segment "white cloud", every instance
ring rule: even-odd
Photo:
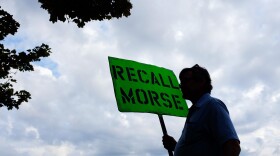
[[[249,90],[244,92],[243,94],[245,98],[249,98],[253,100],[258,99],[261,95],[261,94],[264,89],[264,85],[262,84],[256,84],[254,87],[249,89]]]
[[[280,148],[278,132],[279,126],[279,79],[280,75],[279,58],[280,32],[278,28],[280,21],[279,2],[275,0],[265,1],[261,0],[253,1],[223,1],[219,0],[205,1],[188,0],[172,1],[132,1],[133,5],[132,13],[130,17],[117,20],[89,22],[82,30],[72,23],[52,23],[48,21],[49,16],[45,10],[41,9],[39,4],[36,0],[29,3],[22,1],[9,0],[0,2],[1,7],[12,13],[22,26],[14,36],[10,36],[4,42],[7,47],[23,50],[32,48],[43,43],[49,44],[53,52],[47,61],[35,64],[35,71],[15,74],[18,81],[16,88],[25,89],[32,94],[32,98],[29,102],[22,105],[19,110],[7,111],[4,107],[0,111],[0,129],[4,129],[0,134],[0,147],[4,155],[58,155],[113,155],[166,155],[167,151],[163,149],[161,139],[162,133],[157,116],[152,114],[130,113],[122,113],[118,112],[109,70],[108,55],[160,66],[173,70],[177,76],[182,68],[191,66],[197,63],[207,68],[211,74],[214,86],[213,95],[223,100],[227,105],[241,140],[242,156],[252,156],[276,155]],[[184,119],[164,116],[168,133],[178,139],[184,124]]]
[[[74,156],[75,154],[79,155],[83,155],[83,152],[76,149],[75,146],[69,143],[65,142],[55,145],[46,145],[41,143],[38,145],[39,144],[34,144],[34,142],[30,143],[25,147],[17,147],[16,150],[19,154],[30,155],[43,156],[47,155],[54,156],[58,155],[65,156]]]
[[[54,75],[53,74],[53,73],[50,69],[38,66],[33,67],[36,69],[34,69],[35,73],[38,73],[40,75],[45,76],[53,80],[55,80],[56,79]]]
[[[40,133],[39,135],[38,129],[34,128],[36,127],[31,126],[26,128],[25,129],[25,134],[28,136],[30,136],[35,139],[39,139],[40,137]]]

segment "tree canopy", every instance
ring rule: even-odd
[[[131,13],[130,14],[130,9],[132,9],[132,5],[129,0],[74,0],[40,0],[38,1],[42,4],[40,8],[47,10],[50,15],[50,19],[49,20],[54,23],[58,21],[59,20],[65,22],[66,20],[75,22],[79,28],[84,26],[86,22],[88,22],[92,20],[98,20],[100,21],[106,19],[117,18],[124,17],[122,16],[128,17]]]
[[[4,45],[0,43],[0,101],[0,107],[6,106],[9,111],[14,108],[18,109],[20,104],[24,102],[28,102],[28,99],[31,99],[31,94],[25,90],[15,91],[12,84],[18,81],[12,77],[18,71],[24,72],[25,71],[33,71],[34,69],[31,63],[35,61],[40,61],[40,58],[49,56],[51,52],[49,46],[45,44],[43,44],[32,49],[29,49],[25,52],[17,52],[14,48],[13,50],[5,49]],[[10,34],[13,35],[16,33],[20,25],[17,21],[15,21],[11,15],[5,11],[0,7],[0,41],[4,40],[5,37]]]
[[[38,0],[41,4],[41,8],[47,10],[50,15],[50,21],[54,23],[58,21],[58,20],[64,22],[67,20],[76,23],[78,27],[82,28],[86,23],[93,20],[97,20],[101,21],[106,19],[109,20],[113,18],[120,18],[124,16],[127,17],[131,15],[130,10],[132,9],[132,5],[129,0]],[[10,50],[5,48],[3,44],[0,43],[0,108],[6,106],[8,110],[15,108],[19,109],[19,105],[31,99],[31,94],[25,90],[15,91],[13,84],[18,81],[12,77],[18,71],[22,72],[27,71],[32,71],[34,70],[33,66],[30,62],[39,61],[43,57],[47,57],[51,54],[51,50],[47,44],[43,44],[40,46],[36,46],[35,48],[26,50],[26,52],[18,52],[14,49]],[[14,20],[12,15],[5,11],[0,7],[0,41],[4,40],[5,37],[9,35],[14,35],[17,31],[20,25],[16,20]]]

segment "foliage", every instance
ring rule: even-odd
[[[102,21],[100,20],[115,18],[119,18],[123,16],[128,17],[131,13],[130,14],[130,9],[132,9],[132,5],[129,0],[37,0],[42,4],[40,8],[47,10],[50,15],[50,19],[49,20],[54,23],[58,21],[59,20],[65,22],[66,20],[75,22],[79,28],[84,26],[86,22],[88,22],[92,20],[97,20]]]
[[[28,99],[31,99],[31,94],[25,90],[15,91],[12,84],[18,82],[12,77],[16,72],[14,71],[22,71],[20,72],[29,71],[33,71],[34,69],[31,63],[35,61],[40,61],[40,57],[48,57],[51,52],[49,46],[45,44],[43,44],[32,49],[27,50],[27,52],[18,52],[14,50],[5,49],[4,45],[0,43],[0,81],[1,79],[0,86],[0,107],[6,106],[8,110],[14,109],[14,107],[18,109],[20,104],[23,102],[28,102]],[[12,15],[11,15],[0,8],[0,41],[4,39],[8,34],[14,35],[17,31],[20,25],[18,22],[13,19]]]
[[[124,16],[126,17],[130,16],[130,9],[132,9],[132,5],[129,0],[38,0],[41,4],[41,8],[47,10],[50,15],[50,21],[54,23],[59,20],[64,22],[67,20],[76,23],[78,27],[82,28],[86,22],[93,20],[97,20],[101,21],[105,19],[120,18]],[[28,102],[28,99],[31,99],[31,94],[25,90],[15,91],[12,84],[18,82],[12,77],[16,72],[14,71],[21,71],[21,72],[34,70],[31,62],[40,61],[40,57],[48,57],[51,52],[49,46],[45,44],[43,44],[32,49],[30,49],[25,52],[18,52],[15,50],[5,49],[4,45],[0,43],[0,107],[6,106],[8,110],[15,108],[19,109],[19,105],[23,102]],[[13,19],[12,15],[11,15],[0,8],[0,41],[4,40],[5,37],[10,34],[13,35],[16,33],[20,25],[18,22]]]

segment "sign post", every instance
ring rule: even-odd
[[[158,115],[162,130],[163,134],[164,135],[168,135],[167,132],[164,122],[162,115]],[[169,156],[173,156],[173,152],[170,150],[168,150],[168,152]]]
[[[164,136],[167,133],[162,116],[163,115],[168,115],[182,117],[186,117],[188,112],[188,108],[186,102],[182,97],[182,94],[179,85],[178,81],[173,71],[164,68],[146,64],[141,63],[134,61],[111,57],[108,57],[112,79],[114,87],[114,91],[119,111],[122,112],[132,112],[151,113],[158,114]],[[168,153],[173,155],[172,151]]]

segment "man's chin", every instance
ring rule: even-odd
[[[187,99],[188,99],[186,95],[185,96],[183,93],[182,98]]]

